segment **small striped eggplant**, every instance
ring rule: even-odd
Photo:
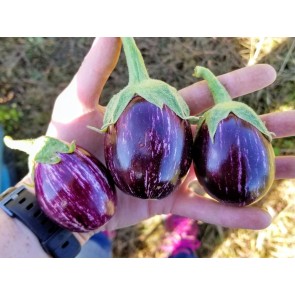
[[[187,121],[180,118],[166,106],[161,109],[140,97],[136,97],[129,104],[115,124],[109,127],[105,137],[105,156],[107,168],[111,171],[116,184],[123,191],[131,195],[146,199],[159,199],[169,195],[180,182],[186,174],[190,166],[192,159],[192,149],[193,139],[190,126]]]
[[[101,162],[88,152],[82,148],[77,146],[73,143],[70,145],[53,138],[43,136],[35,140],[14,140],[7,138],[5,140],[6,145],[10,147],[25,151],[30,154],[30,169],[34,183],[37,200],[43,212],[52,220],[62,227],[75,232],[86,232],[97,229],[106,223],[114,215],[117,203],[116,190],[112,179],[107,169]]]
[[[194,141],[193,152],[193,160],[195,172],[198,180],[208,194],[215,199],[221,202],[238,206],[244,206],[252,204],[261,199],[270,189],[274,180],[275,171],[274,158],[274,152],[271,143],[272,136],[255,112],[249,107],[242,103],[232,101],[228,93],[215,76],[207,69],[198,66],[195,70],[195,76],[205,78],[211,91],[216,105],[211,109],[205,113],[201,121]]]
[[[237,204],[241,206],[251,204],[266,194],[272,184],[274,169],[274,156],[272,148],[268,141],[254,126],[232,114],[230,114],[227,118],[220,121],[214,137],[214,142],[211,141],[207,124],[203,123],[199,130],[194,142],[193,157],[195,170],[200,184],[205,187],[209,195],[226,203]]]
[[[127,194],[144,199],[160,199],[169,195],[181,182],[187,173],[192,161],[192,154],[191,154],[193,139],[189,122],[195,122],[196,118],[190,116],[189,108],[176,89],[160,80],[150,79],[141,54],[133,38],[122,38],[124,50],[127,61],[129,76],[129,84],[112,98],[108,103],[102,128],[98,131],[106,132],[105,137],[105,159],[107,167],[111,173],[116,185]]]

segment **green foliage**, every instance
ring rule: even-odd
[[[20,122],[21,124],[22,112],[16,107],[18,106],[14,103],[10,105],[0,105],[0,123],[3,127],[5,131],[5,133],[10,134],[14,132],[19,126]]]

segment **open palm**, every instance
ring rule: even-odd
[[[75,140],[77,144],[88,150],[104,163],[103,135],[97,133],[85,127],[89,125],[99,128],[101,127],[105,108],[99,105],[99,97],[107,80],[117,63],[121,48],[120,38],[101,38],[95,40],[90,50],[77,73],[67,88],[60,94],[55,103],[51,121],[46,134],[69,142]],[[117,189],[118,199],[117,211],[111,220],[104,227],[97,230],[112,230],[132,225],[158,214],[164,214],[173,213],[209,223],[218,224],[226,227],[258,229],[267,227],[271,221],[270,215],[262,209],[254,206],[250,207],[238,208],[221,204],[197,194],[190,190],[188,184],[196,178],[192,167],[184,182],[169,196],[161,200],[144,200],[129,196]],[[234,71],[219,77],[220,80],[230,93],[232,97],[237,97],[260,89],[269,85],[275,80],[276,74],[273,68],[268,65],[257,65]],[[179,91],[189,105],[191,113],[195,115],[202,112],[214,103],[205,82],[201,81]],[[295,111],[273,113],[261,117],[270,131],[275,133],[277,137],[293,136],[295,132]],[[276,178],[295,178],[295,157],[276,157]],[[92,233],[81,235],[86,240]]]

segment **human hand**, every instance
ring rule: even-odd
[[[69,142],[73,141],[92,153],[104,163],[103,146],[103,135],[94,132],[85,126],[89,125],[101,128],[105,108],[99,105],[99,98],[107,80],[117,63],[121,46],[120,38],[103,38],[95,40],[90,50],[77,73],[69,85],[58,97],[55,103],[50,124],[46,134]],[[166,214],[171,213],[210,223],[232,228],[240,228],[259,229],[267,227],[271,221],[270,215],[262,209],[255,206],[238,208],[222,204],[197,194],[190,190],[189,185],[195,178],[194,170],[191,168],[184,182],[169,196],[161,200],[144,200],[129,196],[117,189],[118,199],[118,204],[116,212],[112,219],[104,226],[97,230],[113,230],[132,225],[158,214]],[[274,69],[268,65],[256,65],[222,75],[220,79],[233,98],[253,92],[269,85],[275,80],[276,75]],[[214,104],[205,82],[201,81],[179,91],[189,105],[192,115],[197,115]],[[268,129],[279,137],[291,136],[295,134],[295,111],[268,114],[261,116]],[[276,175],[278,179],[295,177],[295,157],[276,157]],[[93,233],[81,233],[80,238],[87,240]]]

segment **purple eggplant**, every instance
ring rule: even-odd
[[[109,173],[102,163],[89,153],[79,147],[72,153],[60,153],[61,162],[53,165],[40,163],[36,165],[34,176],[35,187],[37,199],[41,207],[45,214],[61,226],[72,231],[84,232],[96,229],[103,225],[113,216],[116,206],[116,194],[115,187]]]
[[[161,109],[140,97],[136,97],[129,104],[115,124],[109,127],[105,137],[105,154],[106,164],[113,177],[116,184],[120,189],[128,194],[145,199],[160,199],[168,195],[180,184],[182,179],[186,175],[192,160],[192,149],[193,139],[190,126],[187,121],[180,118],[166,106]]]
[[[106,223],[114,215],[117,203],[116,190],[115,185],[109,172],[101,162],[88,152],[82,148],[77,146],[73,143],[69,145],[53,138],[47,137],[41,137],[28,144],[26,140],[15,141],[11,140],[6,140],[8,147],[19,149],[30,153],[30,160],[32,177],[34,181],[37,200],[43,212],[51,219],[62,227],[75,232],[85,232],[97,229]]]
[[[229,94],[215,76],[208,69],[199,66],[195,70],[195,76],[205,78],[213,95],[215,106],[203,114],[194,142],[193,149],[193,162],[196,175],[200,183],[209,195],[219,201],[230,204],[240,206],[246,206],[258,201],[268,192],[271,187],[274,180],[275,172],[274,152],[271,143],[272,135],[267,129],[257,114],[249,107],[243,103],[231,100]]]
[[[207,124],[203,123],[199,130],[194,142],[193,151],[193,159],[195,171],[199,182],[210,196],[222,202],[233,204],[237,204],[241,206],[248,205],[262,198],[268,191],[273,183],[274,175],[274,155],[272,147],[268,140],[254,126],[232,114],[226,118],[219,122],[214,138],[214,142],[211,141]]]
[[[89,127],[100,132],[105,132],[105,158],[106,164],[117,186],[123,191],[133,196],[144,199],[161,199],[170,194],[181,182],[188,171],[192,161],[191,151],[193,140],[190,124],[196,121],[196,117],[190,116],[190,111],[187,105],[176,89],[164,82],[150,78],[146,68],[141,54],[133,38],[122,38],[123,45],[128,67],[129,77],[129,84],[109,100],[104,117],[103,124],[100,130]]]

